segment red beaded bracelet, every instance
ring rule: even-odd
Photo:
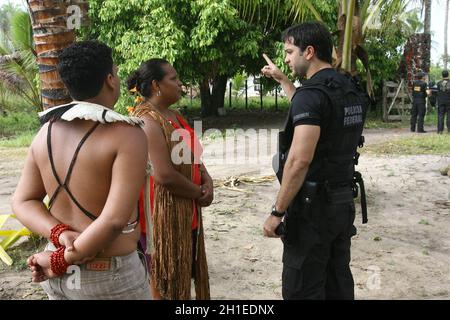
[[[70,226],[65,224],[58,224],[51,229],[50,240],[53,243],[56,248],[60,248],[62,246],[59,241],[59,238],[62,232],[63,233],[65,231],[70,229]]]
[[[64,257],[65,246],[62,246],[59,248],[51,254],[50,259],[50,266],[53,273],[57,276],[61,276],[65,274],[69,265],[66,261]]]

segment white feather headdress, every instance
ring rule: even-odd
[[[67,121],[71,121],[75,119],[81,119],[94,121],[102,123],[102,124],[116,122],[125,122],[131,125],[138,125],[142,127],[144,123],[142,119],[135,117],[131,117],[125,116],[101,105],[82,101],[73,101],[70,103],[50,108],[39,113],[39,119],[49,119],[54,114],[62,113],[64,109],[70,107],[70,108],[61,115],[60,119]]]

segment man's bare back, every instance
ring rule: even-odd
[[[68,187],[79,203],[89,212],[98,217],[102,211],[106,203],[110,189],[114,162],[119,152],[132,152],[132,148],[142,148],[138,141],[143,139],[141,129],[120,123],[99,125],[82,146],[75,163],[69,182]],[[61,182],[65,179],[68,169],[77,146],[87,131],[95,125],[94,121],[78,120],[57,122],[53,125],[51,141],[56,172]],[[51,209],[51,214],[62,223],[70,225],[71,229],[80,233],[84,231],[93,221],[83,213],[71,199],[65,190],[61,190],[57,196]],[[48,123],[41,128],[31,147],[34,160],[44,183],[45,193],[51,197],[57,188],[58,183],[52,172],[47,149],[47,137]],[[135,250],[140,234],[139,224],[134,231],[128,234],[121,234],[98,256],[116,256],[125,255]],[[133,211],[121,213],[129,216],[128,222],[136,221],[137,216],[137,199]],[[129,202],[130,197],[134,198],[130,190],[123,189],[122,196],[124,204]],[[136,168],[124,168],[129,174],[133,174],[132,170],[140,170]],[[145,171],[140,171],[138,175],[145,177]],[[29,183],[31,178],[26,178]],[[116,199],[118,203],[121,199]]]
[[[50,299],[150,299],[149,286],[146,271],[136,251],[140,234],[139,221],[137,214],[139,194],[146,178],[147,152],[147,139],[141,127],[143,121],[126,117],[112,111],[120,94],[120,81],[117,68],[112,61],[112,48],[95,41],[83,41],[67,47],[59,56],[58,72],[74,100],[71,104],[54,107],[39,114],[43,125],[29,149],[24,169],[14,195],[12,207],[18,218],[32,232],[48,238],[50,242],[45,251],[32,255],[27,261],[32,273],[33,282],[41,282]],[[74,264],[80,265],[82,289],[77,291],[65,287],[68,267]],[[93,270],[87,262],[95,258],[97,269]],[[47,194],[50,200],[48,209],[42,201]],[[98,270],[99,260],[105,262]]]

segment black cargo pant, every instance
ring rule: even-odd
[[[438,126],[437,131],[439,132],[443,132],[444,128],[444,119],[446,116],[446,124],[448,132],[450,132],[450,103],[444,103],[438,105]]]
[[[415,131],[416,129],[416,122],[417,124],[417,131],[419,132],[424,131],[424,118],[426,110],[426,106],[425,103],[421,102],[413,102],[411,112],[411,131]]]
[[[354,282],[350,267],[350,255],[351,237],[356,234],[356,229],[353,224],[355,217],[355,207],[353,203],[334,205],[327,205],[324,211],[326,214],[324,232],[321,237],[316,228],[300,218],[297,237],[288,237],[300,242],[294,245],[291,240],[284,239],[282,286],[282,298],[287,300],[296,299],[354,299]],[[287,222],[287,232],[295,232],[292,222],[289,227],[291,216]],[[312,209],[311,215],[320,214],[320,210],[317,206]]]

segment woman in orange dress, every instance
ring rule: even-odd
[[[213,182],[206,169],[200,160],[202,148],[193,130],[179,112],[169,108],[181,98],[182,86],[176,71],[165,59],[152,59],[145,62],[128,79],[128,89],[140,96],[140,101],[132,113],[145,121],[144,131],[147,137],[149,149],[149,161],[153,172],[149,179],[149,194],[153,228],[153,249],[150,257],[152,294],[154,299],[173,299],[186,300],[191,298],[191,279],[194,278],[196,299],[210,299],[208,270],[205,250],[201,208],[211,205],[213,198]],[[142,190],[140,207],[143,208],[146,197]],[[141,222],[143,233],[148,232],[144,218]]]

